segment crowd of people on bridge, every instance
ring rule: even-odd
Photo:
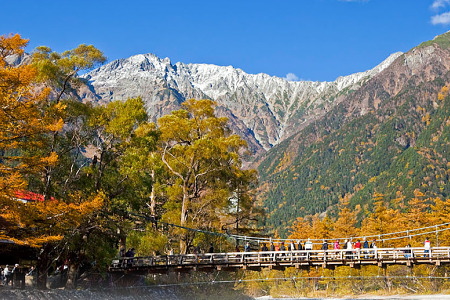
[[[322,244],[318,244],[314,245],[310,238],[303,243],[299,240],[295,241],[293,240],[285,242],[284,241],[274,242],[270,242],[269,248],[266,243],[262,243],[260,249],[253,248],[248,241],[243,248],[245,252],[259,251],[263,252],[270,251],[280,251],[313,250],[323,250],[324,253],[333,252],[332,250],[349,250],[344,252],[346,258],[352,258],[355,253],[362,253],[365,258],[369,258],[374,252],[374,250],[378,248],[376,238],[369,242],[366,238],[362,241],[358,239],[354,241],[347,239],[342,243],[338,240],[330,243],[326,240],[323,240]],[[423,257],[430,257],[431,245],[431,241],[427,236],[423,243]],[[409,243],[404,248],[403,252],[405,258],[412,258],[414,254]],[[238,245],[236,250],[239,251]]]
[[[343,252],[346,258],[350,258],[356,253],[363,253],[365,258],[369,258],[369,254],[373,254],[377,248],[377,240],[375,239],[370,241],[365,238],[363,240],[357,239],[354,241],[347,239],[342,242],[338,239],[333,242],[324,239],[321,243],[315,243],[310,239],[308,239],[303,242],[301,240],[271,241],[267,243],[265,242],[258,242],[257,246],[253,240],[253,244],[248,241],[243,245],[243,251],[246,252],[271,252],[282,251],[323,250],[324,253],[338,253]],[[213,243],[210,243],[208,249],[203,250],[199,245],[192,246],[188,252],[193,254],[214,253],[215,249]],[[119,257],[124,258],[124,261],[132,261],[135,254],[135,248],[130,248],[127,252],[123,247],[119,252]],[[424,256],[430,256],[431,242],[427,236],[423,244],[424,252],[423,250]],[[413,257],[413,252],[409,243],[404,248],[403,252],[405,257],[409,258]],[[172,247],[165,253],[168,255],[175,255]],[[240,245],[236,243],[235,252],[241,252]],[[155,255],[160,255],[159,253],[155,253]]]
[[[377,248],[376,240],[369,241],[365,240],[361,243],[361,241],[357,240],[354,242],[350,240],[345,240],[343,244],[338,240],[334,241],[333,243],[329,243],[327,240],[323,240],[323,243],[315,247],[312,241],[309,239],[303,243],[300,240],[287,242],[282,241],[277,243],[271,242],[268,248],[266,243],[262,243],[260,251],[284,251],[307,250],[312,250],[316,249],[325,250],[331,250],[350,249],[355,250],[366,248]],[[244,251],[254,251],[257,249],[252,249],[249,242],[247,242],[244,248]]]

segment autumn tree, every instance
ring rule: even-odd
[[[57,195],[48,193],[52,174],[49,170],[62,170],[61,163],[73,149],[70,144],[64,144],[68,139],[58,139],[67,135],[67,104],[60,101],[65,89],[57,87],[41,79],[52,72],[62,74],[61,70],[73,69],[69,77],[75,76],[74,71],[88,65],[82,62],[83,56],[75,58],[75,52],[67,53],[63,68],[41,68],[39,61],[35,59],[33,64],[26,63],[14,64],[15,58],[20,57],[27,42],[18,35],[0,37],[0,98],[1,102],[0,115],[0,170],[1,174],[0,185],[0,220],[2,227],[1,238],[12,240],[16,243],[33,247],[41,247],[39,265],[38,287],[45,287],[48,262],[52,261],[49,253],[66,237],[73,236],[80,226],[84,226],[103,205],[105,199],[101,193],[80,195],[75,192]],[[46,201],[30,203],[23,203],[15,199],[15,194],[21,189],[28,189],[37,192],[44,192]],[[42,189],[37,183],[44,177]]]
[[[46,153],[46,155],[25,155],[23,148],[37,148],[43,146],[43,134],[62,129],[62,119],[41,114],[41,108],[45,103],[50,91],[49,89],[36,90],[36,80],[38,73],[35,67],[26,64],[14,65],[8,62],[12,57],[23,55],[23,49],[28,41],[17,35],[11,36],[0,36],[0,145],[0,193],[8,197],[12,195],[14,191],[25,187],[24,175],[37,172],[45,166],[54,164],[57,158],[54,152]],[[54,109],[62,110],[61,105]]]
[[[311,219],[308,217],[298,217],[291,227],[291,233],[289,236],[290,239],[304,239],[311,238],[312,234],[313,234],[312,229]]]
[[[170,184],[166,189],[168,199],[164,207],[166,211],[162,217],[167,221],[187,227],[211,229],[220,229],[222,216],[230,213],[230,202],[237,187],[235,183],[240,181],[237,177],[242,174],[239,151],[247,145],[239,136],[230,134],[226,126],[227,119],[216,117],[214,113],[215,102],[208,100],[195,100],[191,99],[183,103],[184,109],[162,117],[158,121],[158,126],[161,133],[161,158],[172,177]],[[188,232],[180,232],[180,251],[185,253],[194,236]]]
[[[8,61],[23,54],[23,49],[28,41],[17,35],[10,36],[0,36],[0,168],[0,200],[2,204],[0,210],[0,217],[2,224],[1,238],[8,239],[21,244],[37,245],[48,240],[59,239],[59,233],[54,235],[50,233],[38,234],[24,230],[24,225],[22,209],[24,206],[13,200],[17,191],[26,188],[26,177],[32,174],[38,174],[44,167],[55,164],[57,160],[56,152],[49,152],[43,155],[39,153],[30,154],[26,149],[38,148],[43,145],[45,133],[60,130],[63,124],[61,119],[42,114],[42,108],[45,104],[50,91],[49,89],[36,90],[36,84],[38,73],[35,67],[27,64],[15,65]],[[61,111],[64,107],[56,105],[55,110]],[[22,234],[17,234],[19,230]]]
[[[431,211],[429,217],[430,224],[434,224],[436,225],[441,224],[450,223],[450,199],[443,200],[439,198],[433,199],[434,204],[431,205]],[[446,231],[440,232],[437,236],[438,240],[436,242],[436,246],[443,245],[450,245],[450,233],[447,229]]]
[[[346,195],[340,199],[338,216],[333,225],[334,229],[332,235],[335,238],[350,238],[354,236],[358,236],[359,232],[359,228],[356,227],[357,223],[357,216],[361,208],[358,207],[354,209],[350,209],[350,201],[351,195]]]

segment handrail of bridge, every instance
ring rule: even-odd
[[[391,260],[446,259],[450,260],[450,247],[434,247],[428,251],[423,247],[405,247],[401,248],[375,248],[353,249],[310,250],[276,251],[242,252],[218,253],[184,254],[165,255],[142,257],[122,257],[113,260],[109,270],[115,270],[135,268],[170,267],[196,266],[207,265],[223,265],[234,266],[251,264],[268,265],[276,263],[280,263],[286,265],[292,265],[299,262],[363,261],[366,260],[387,261]]]

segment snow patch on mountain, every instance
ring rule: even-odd
[[[398,52],[393,54],[373,69],[341,77],[332,82],[292,81],[262,73],[258,74],[249,74],[240,69],[229,66],[220,66],[209,64],[186,64],[179,62],[172,64],[169,58],[160,58],[153,54],[140,54],[124,59],[115,60],[84,75],[89,82],[93,95],[86,94],[85,97],[105,102],[140,96],[146,103],[149,114],[155,119],[179,107],[180,103],[189,98],[209,98],[216,101],[222,112],[234,124],[244,124],[246,128],[237,127],[232,129],[246,138],[253,146],[255,152],[262,148],[267,150],[294,132],[298,127],[312,120],[334,105],[334,99],[346,89],[358,89],[362,83],[379,73],[403,53]]]

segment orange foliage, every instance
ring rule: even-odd
[[[351,210],[346,203],[340,205],[338,217],[332,220],[327,218],[321,219],[316,216],[309,216],[299,219],[292,225],[290,239],[319,239],[346,238],[370,236],[376,236],[378,247],[403,247],[407,244],[418,247],[423,245],[423,241],[426,236],[431,238],[433,245],[450,246],[450,230],[445,230],[436,235],[434,225],[450,223],[450,199],[444,200],[437,198],[426,198],[422,192],[415,190],[415,197],[407,201],[400,191],[392,203],[401,209],[390,207],[390,204],[384,201],[384,195],[377,193],[373,195],[374,205],[372,210],[362,221],[360,226],[356,227],[357,216],[359,209]],[[397,232],[401,233],[393,235],[382,235]],[[443,226],[438,229],[446,229],[450,226]],[[412,229],[425,228],[420,230]]]
[[[39,174],[44,167],[55,165],[58,161],[58,156],[53,151],[46,155],[26,155],[33,150],[38,149],[43,146],[45,135],[60,130],[64,124],[59,116],[65,107],[60,103],[53,105],[50,110],[48,98],[51,88],[42,88],[42,84],[37,84],[38,72],[35,67],[29,64],[12,65],[7,58],[13,55],[21,55],[28,41],[17,35],[0,36],[0,186],[0,239],[5,239],[32,246],[37,246],[50,242],[60,240],[64,235],[74,231],[82,222],[103,205],[103,195],[95,195],[82,201],[68,198],[63,201],[50,200],[33,203],[25,203],[15,200],[14,195],[15,191],[26,189],[26,174]]]
[[[6,224],[5,231],[0,233],[0,239],[7,239],[19,244],[37,247],[45,243],[61,240],[65,234],[69,234],[76,231],[77,227],[81,225],[85,220],[102,207],[104,200],[104,194],[98,194],[78,204],[74,203],[66,203],[62,201],[52,200],[40,201],[25,203],[12,199],[2,198],[1,201],[5,208],[0,211],[0,219]]]
[[[61,118],[56,118],[43,114],[41,107],[47,103],[47,98],[50,92],[48,88],[38,89],[36,85],[37,72],[35,68],[29,64],[11,65],[6,59],[12,55],[21,55],[28,41],[16,34],[12,36],[0,36],[0,147],[1,151],[0,156],[0,195],[11,195],[14,191],[24,187],[23,175],[38,171],[47,165],[54,164],[57,158],[54,153],[47,157],[28,157],[23,154],[23,149],[38,148],[42,143],[42,135],[51,131],[61,130],[63,124]],[[62,105],[55,110],[63,110]]]

